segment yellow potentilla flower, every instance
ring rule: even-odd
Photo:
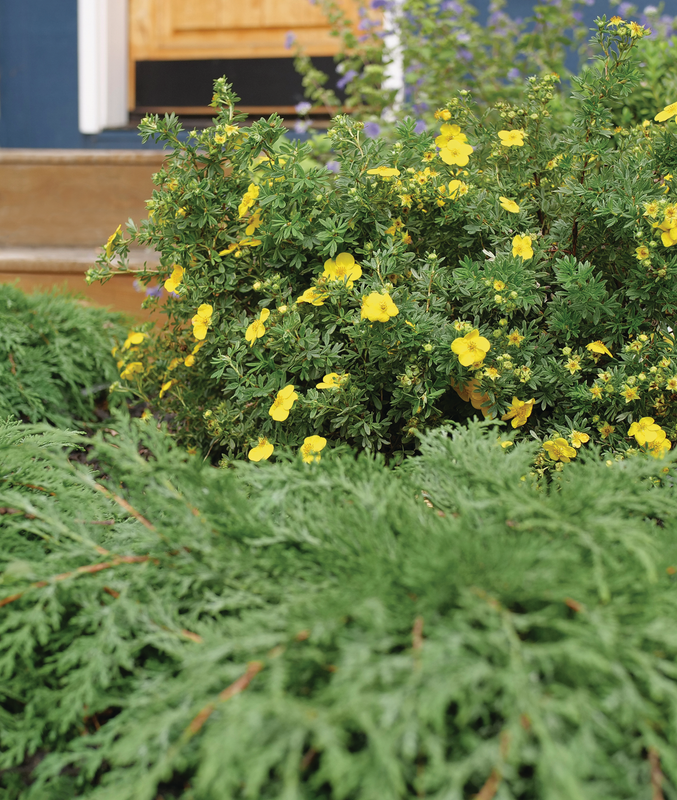
[[[636,248],[635,251],[636,258],[639,260],[644,260],[649,258],[650,252],[649,248],[643,245]]]
[[[644,209],[645,207],[645,214],[643,215],[653,218],[657,215],[659,209],[659,205],[656,201],[652,201],[645,204]]]
[[[631,38],[640,37],[644,35],[644,29],[641,25],[634,21],[629,22]]]
[[[554,461],[560,461],[564,463],[569,463],[571,459],[576,456],[576,451],[565,439],[560,437],[553,440],[544,442],[543,446],[550,458]]]
[[[392,222],[392,225],[384,232],[388,235],[394,235],[399,232],[404,228],[404,224],[400,218],[398,218]],[[325,270],[327,268],[325,262]]]
[[[520,332],[516,330],[514,330],[509,333],[507,338],[509,345],[519,347],[524,339],[525,337],[519,333]]]
[[[323,379],[320,383],[316,384],[316,388],[321,389],[332,389],[341,387],[348,377],[348,374],[340,374],[332,372],[325,375]]]
[[[123,345],[123,350],[127,350],[133,345],[137,345],[141,343],[145,338],[145,334],[141,332],[130,331]]]
[[[663,122],[677,115],[677,102],[664,106],[664,109],[656,114],[654,118],[655,121]]]
[[[604,439],[608,438],[613,432],[616,428],[607,422],[603,422],[598,428],[601,436]]]
[[[182,281],[184,270],[180,265],[173,265],[173,271],[170,277],[164,283],[164,288],[169,292],[175,292],[177,288]]]
[[[625,399],[626,404],[635,400],[639,399],[639,390],[635,387],[631,387],[626,385],[621,393],[620,393]]]
[[[586,345],[586,349],[591,352],[598,354],[605,354],[609,356],[609,357],[613,357],[612,354],[602,341],[597,340]]]
[[[519,257],[525,260],[531,259],[534,255],[532,247],[532,240],[530,236],[526,236],[516,235],[512,241],[512,255],[515,257]]]
[[[579,357],[574,357],[567,360],[565,367],[572,375],[581,369],[580,361]]]
[[[301,296],[297,298],[297,303],[301,304],[304,303],[308,303],[317,306],[323,305],[325,300],[328,296],[328,294],[321,291],[314,287],[305,290]]]
[[[488,367],[484,372],[485,376],[491,380],[495,380],[501,376],[499,370],[494,367]]]
[[[196,339],[201,340],[205,339],[208,328],[211,322],[211,318],[213,313],[213,307],[209,304],[201,304],[197,310],[196,315],[192,318],[191,322],[193,326],[193,334]]]
[[[189,367],[193,366],[196,360],[195,356],[199,350],[203,347],[205,343],[204,341],[199,341],[194,347],[191,353],[185,358],[184,363],[185,366]]]
[[[360,265],[355,261],[354,256],[346,252],[341,252],[336,256],[336,260],[329,259],[325,262],[323,276],[332,281],[341,282],[345,282],[348,289],[352,288],[354,281],[358,279],[362,276],[362,271]]]
[[[617,26],[621,24],[624,24],[624,20],[620,17],[621,16],[613,15],[609,21],[609,25]]]
[[[248,459],[255,462],[258,462],[262,460],[267,460],[272,454],[274,450],[274,446],[264,437],[260,437],[256,446],[249,451],[248,455]]]
[[[450,198],[455,200],[464,195],[468,193],[468,185],[462,181],[458,180],[451,180],[448,185],[448,189]]]
[[[602,399],[603,394],[602,393],[602,388],[599,386],[594,386],[590,387],[590,392],[593,398],[597,400]]]
[[[502,421],[512,420],[511,424],[514,429],[525,424],[533,409],[535,401],[533,398],[528,401],[521,401],[514,395],[511,404],[506,413],[501,417]]]
[[[524,131],[520,130],[500,130],[498,134],[501,141],[501,145],[506,147],[519,146],[524,146]]]
[[[120,377],[125,380],[132,378],[134,374],[138,373],[142,373],[144,369],[143,362],[136,361],[128,364],[123,370],[120,374]]]
[[[474,148],[460,139],[449,139],[440,150],[439,155],[444,162],[449,165],[466,166],[469,161],[469,155],[473,152]]]
[[[447,109],[438,109],[434,115],[435,119],[440,120],[447,121],[451,119],[451,112]]]
[[[110,259],[111,257],[115,242],[118,236],[121,236],[121,225],[119,225],[114,233],[109,237],[105,246],[105,250],[107,258]]]
[[[580,448],[583,443],[587,443],[590,438],[588,434],[574,430],[572,432],[572,446],[577,449]]]
[[[176,381],[172,379],[162,384],[159,394],[159,396],[161,399],[164,395],[171,387]]]
[[[257,209],[254,213],[249,220],[248,226],[245,230],[246,236],[251,236],[262,223],[261,216],[261,210]]]
[[[259,318],[250,324],[247,329],[245,335],[245,340],[250,342],[250,348],[257,339],[261,338],[265,335],[266,329],[264,324],[270,315],[270,310],[267,308],[263,308],[260,313]]]
[[[505,287],[505,283],[502,281],[497,279],[493,281],[493,289],[496,291],[501,291],[506,288]]]
[[[647,448],[652,456],[656,458],[662,458],[671,448],[671,442],[666,438],[661,438],[647,444]]]
[[[465,335],[454,340],[451,345],[451,349],[458,357],[461,365],[467,367],[473,364],[482,362],[486,356],[491,347],[489,340],[479,334],[479,329],[474,329]]]
[[[400,175],[400,171],[395,168],[383,166],[378,167],[367,170],[367,174],[373,175],[377,175],[386,178],[395,177]]]
[[[372,322],[386,322],[391,318],[398,314],[399,310],[390,296],[386,291],[382,294],[374,291],[362,299],[361,316],[362,319],[367,319]]]
[[[238,208],[239,218],[242,218],[255,203],[260,193],[260,187],[252,182],[248,188],[246,193],[244,194],[241,202]]]
[[[287,419],[290,411],[294,403],[298,398],[298,394],[294,390],[294,385],[288,385],[279,391],[269,411],[269,415],[276,421],[283,421]]]
[[[673,392],[677,392],[677,376],[673,376],[673,377],[667,380],[666,383],[666,388],[671,391]]]
[[[320,452],[327,445],[327,440],[323,437],[317,435],[313,435],[304,439],[304,442],[300,449],[300,451],[304,463],[311,463],[314,461],[318,461],[321,459]]]
[[[501,196],[499,199],[500,204],[503,209],[511,213],[519,213],[520,209],[519,205],[514,201],[508,198]]]
[[[653,418],[649,417],[643,417],[639,421],[633,422],[628,430],[628,435],[634,437],[640,446],[656,441],[657,439],[661,440],[665,437],[665,433],[660,425],[656,424]]]
[[[174,357],[170,362],[168,366],[168,371],[172,371],[182,362],[182,358],[178,357]]]

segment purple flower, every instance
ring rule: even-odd
[[[140,280],[136,278],[133,282],[133,286],[135,290],[135,291],[140,292],[144,291],[144,286]]]
[[[463,44],[467,43],[471,40],[471,36],[465,31],[458,31],[456,34],[456,38],[458,42]]]
[[[515,80],[519,78],[520,76],[520,71],[518,68],[514,67],[509,70],[507,74],[507,78],[510,80]]]
[[[414,133],[419,135],[423,133],[427,130],[427,126],[424,120],[418,120],[414,128]]]
[[[414,113],[418,114],[425,111],[429,109],[429,105],[424,102],[419,103],[415,103],[411,106]]]
[[[388,11],[392,10],[393,5],[392,0],[371,0],[371,8],[375,10],[382,9]]]
[[[300,134],[305,134],[310,127],[311,122],[303,120],[296,120],[293,129],[295,133]]]
[[[461,48],[457,51],[457,55],[466,62],[472,61],[473,57],[471,52],[465,48]]]
[[[338,173],[340,170],[340,164],[338,161],[332,160],[333,161],[329,161],[326,165],[326,169],[334,173]]]
[[[583,13],[579,10],[576,10],[572,11],[572,17],[576,20],[580,22],[583,18]]]
[[[151,297],[161,297],[163,289],[162,286],[154,286],[146,288],[145,292],[146,296]]]
[[[592,6],[595,4],[595,0],[583,0],[586,6]]]
[[[296,36],[295,36],[294,32],[290,31],[286,34],[285,41],[285,49],[291,49],[294,44],[296,40]]]
[[[349,70],[337,81],[336,86],[339,89],[343,89],[359,75],[356,70]]]
[[[627,15],[632,14],[635,8],[634,4],[627,2],[622,2],[618,7],[618,13],[621,17],[625,18]]]
[[[444,12],[444,11],[448,11],[453,13],[457,15],[461,14],[463,10],[462,6],[455,0],[444,0],[440,5],[440,10]]]
[[[365,135],[369,138],[376,138],[379,134],[381,129],[377,122],[370,121],[365,123],[364,124],[364,131]]]
[[[311,110],[312,106],[311,102],[304,101],[300,101],[295,107],[297,114],[302,115],[306,115]]]

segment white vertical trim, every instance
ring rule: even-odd
[[[400,36],[399,21],[401,13],[402,0],[391,0],[384,13],[384,28],[388,33],[384,38],[385,55],[387,62],[384,72],[385,77],[382,85],[384,89],[396,90],[395,98],[392,106],[385,110],[384,117],[393,121],[404,100],[404,75],[403,50]]]
[[[119,127],[127,123],[128,0],[78,0],[78,72],[79,128],[83,134],[96,134],[108,127]]]

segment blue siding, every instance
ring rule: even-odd
[[[81,135],[78,128],[77,67],[77,0],[0,0],[0,146],[39,148],[118,148],[141,147],[140,139],[134,130],[107,131],[97,136]],[[535,0],[509,0],[508,9],[512,16],[528,16]],[[594,6],[584,8],[585,21],[591,23],[597,14],[609,12],[609,0],[596,0]],[[486,20],[487,0],[479,0],[477,4]]]

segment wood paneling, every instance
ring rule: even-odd
[[[326,18],[319,8],[306,0],[130,0],[130,109],[135,105],[133,81],[135,62],[153,60],[193,60],[223,58],[259,58],[288,57],[293,54],[284,46],[287,35],[291,30],[307,54],[313,56],[331,56],[338,52],[339,40],[331,35]],[[358,0],[339,0],[351,18],[357,23],[358,15]]]

